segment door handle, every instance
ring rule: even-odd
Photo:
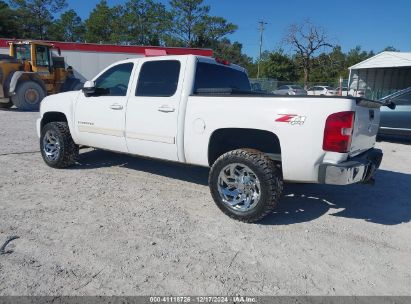
[[[162,105],[159,109],[158,107],[158,111],[166,113],[169,112],[174,112],[175,110],[176,109],[167,105]]]
[[[110,109],[117,110],[122,110],[123,108],[123,106],[119,104],[112,104],[111,106],[110,104]]]

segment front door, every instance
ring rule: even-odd
[[[126,136],[128,148],[130,153],[152,157],[171,160],[178,160],[177,151],[177,136],[178,114],[182,88],[182,77],[185,67],[185,61],[173,60],[167,58],[161,59],[157,58],[154,60],[146,59],[140,62],[140,71],[135,92],[131,92],[127,107],[126,126]]]
[[[75,108],[75,123],[77,130],[79,144],[105,149],[123,152],[127,152],[127,148],[125,138],[125,114],[127,102],[127,96],[130,89],[131,77],[134,64],[130,62],[111,66],[95,79],[95,93],[88,96],[81,92]]]

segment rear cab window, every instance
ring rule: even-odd
[[[228,88],[234,89],[242,91],[251,91],[251,86],[246,72],[227,65],[217,64],[199,61],[198,60],[196,68],[194,88],[193,92],[196,93],[200,89]]]

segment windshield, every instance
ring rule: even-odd
[[[30,45],[24,44],[22,45],[14,45],[14,52],[16,59],[21,60],[31,60]]]

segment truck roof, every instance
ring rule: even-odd
[[[244,72],[246,72],[246,69],[240,66],[221,59],[212,57],[196,55],[189,54],[187,55],[172,55],[158,56],[154,56],[138,58],[133,58],[120,61],[117,62],[112,65],[122,63],[131,62],[136,63],[143,59],[147,60],[148,58],[152,58],[152,60],[161,59],[166,59],[170,60],[175,59],[180,59],[186,57],[193,57],[197,58],[199,62],[204,62],[212,64],[222,65],[231,68]]]

